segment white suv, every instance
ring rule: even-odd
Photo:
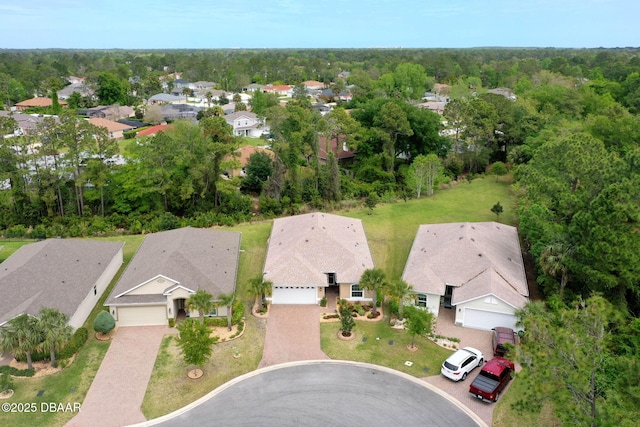
[[[471,372],[474,368],[483,364],[484,360],[482,352],[472,347],[466,347],[458,350],[445,360],[441,368],[441,373],[448,378],[455,381],[465,380],[469,372]]]

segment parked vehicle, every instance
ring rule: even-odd
[[[496,357],[486,363],[482,368],[479,374],[470,385],[469,392],[475,397],[484,401],[491,402],[496,402],[501,392],[512,378],[512,373],[514,369],[514,363],[502,357]]]
[[[509,328],[503,327],[496,327],[492,329],[493,333],[492,343],[493,353],[494,356],[504,357],[508,351],[510,346],[515,346],[515,334],[513,330]]]
[[[441,369],[442,375],[454,381],[458,381],[465,380],[469,372],[470,372],[475,368],[482,365],[484,361],[484,357],[481,351],[471,347],[466,347],[456,351],[443,362]]]

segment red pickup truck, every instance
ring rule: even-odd
[[[485,401],[496,402],[501,392],[512,378],[511,374],[514,369],[514,363],[501,357],[495,357],[484,365],[478,375],[470,385],[469,391],[473,396]]]

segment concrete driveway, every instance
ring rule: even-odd
[[[266,334],[262,360],[259,365],[260,368],[283,363],[296,361],[330,359],[320,348],[320,315],[322,308],[316,305],[271,305],[266,326]]]
[[[485,362],[493,358],[492,341],[492,335],[491,331],[486,331],[469,328],[465,328],[454,325],[454,313],[453,309],[445,309],[441,307],[439,313],[436,325],[436,333],[448,337],[455,337],[460,339],[459,347],[473,347],[481,351],[485,358]],[[452,396],[470,409],[476,414],[488,425],[492,425],[493,411],[495,407],[495,403],[485,403],[476,398],[472,397],[468,392],[470,384],[477,375],[479,368],[475,368],[465,381],[454,382],[441,375],[436,375],[422,378],[427,382],[437,387]]]
[[[86,427],[91,426],[114,427],[138,423],[146,420],[140,409],[162,339],[167,334],[173,334],[178,331],[162,326],[142,326],[140,327],[123,327],[118,329],[87,394],[80,411],[66,426]]]
[[[457,402],[445,396],[434,387],[409,375],[383,367],[355,362],[326,360],[326,361],[298,362],[275,366],[259,370],[235,379],[185,408],[155,420],[151,420],[141,425],[184,426],[204,425],[263,426],[325,426],[348,425],[386,426],[412,426],[423,425],[443,427],[467,427],[483,425],[480,419]]]

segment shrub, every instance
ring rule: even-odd
[[[326,296],[324,296],[321,298],[320,305],[322,307],[326,307],[327,305],[327,300]]]
[[[88,338],[88,330],[83,327],[79,327],[75,332],[67,343],[57,355],[58,359],[64,359],[69,358],[75,354],[86,342]]]
[[[341,308],[340,316],[341,326],[341,330],[344,336],[349,336],[352,330],[355,326],[355,322],[352,317],[351,310],[346,306],[343,308]]]
[[[13,382],[11,375],[7,371],[3,371],[0,375],[0,393],[5,393],[10,391],[13,390],[14,385]]]
[[[232,317],[232,324],[239,324],[244,316],[244,310],[245,310],[243,301],[236,299],[238,298],[234,299]]]
[[[226,318],[205,318],[205,325],[213,327],[225,327],[227,326],[227,322]]]
[[[175,319],[173,318],[169,318],[168,320],[168,324],[170,328],[176,327],[175,326]]]
[[[33,369],[25,369],[21,370],[14,367],[7,365],[3,365],[5,366],[0,366],[0,373],[5,374],[3,373],[7,373],[12,376],[19,377],[31,377],[35,374],[35,370]]]
[[[103,310],[97,315],[93,325],[95,331],[101,333],[106,334],[113,330],[116,324],[115,320],[112,315],[108,312]]]

